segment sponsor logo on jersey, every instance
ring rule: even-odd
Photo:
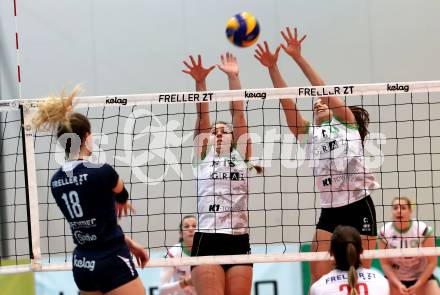
[[[76,239],[78,243],[82,245],[88,242],[92,242],[97,240],[97,236],[92,234],[84,233],[80,231],[75,231],[73,234]]]
[[[363,220],[363,225],[361,231],[364,232],[371,232],[371,225],[369,219],[366,217],[364,217]]]
[[[210,177],[214,180],[223,180],[227,179],[233,181],[237,181],[244,180],[244,176],[243,173],[235,172],[213,172]]]
[[[87,228],[96,227],[96,218],[92,218],[92,219],[77,221],[73,221],[69,222],[70,225],[72,229]]]
[[[95,267],[95,260],[86,260],[85,256],[81,259],[77,259],[77,257],[78,256],[74,255],[73,265],[77,268],[82,268],[90,270],[88,271],[93,271]]]

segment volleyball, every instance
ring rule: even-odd
[[[248,47],[252,45],[257,41],[260,31],[258,22],[254,16],[248,12],[242,12],[229,19],[227,23],[226,30],[226,35],[230,42],[237,46],[242,47]]]

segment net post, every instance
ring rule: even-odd
[[[31,121],[33,112],[31,110],[30,105],[22,102],[19,106],[20,111],[21,127],[22,136],[23,156],[25,183],[26,201],[27,217],[29,240],[28,238],[31,263],[31,270],[38,270],[41,266],[40,261],[41,257],[40,242],[39,214],[38,197],[38,192],[35,161],[34,144],[34,135],[32,131],[32,126]]]
[[[6,195],[3,190],[0,190],[0,265],[3,259],[8,256],[9,250],[8,244],[6,241],[7,233],[6,202]],[[3,119],[4,115],[0,110],[0,138],[4,138],[4,129],[3,125],[7,126],[5,121],[3,124]],[[0,176],[0,188],[4,188],[4,181],[3,176]],[[3,140],[0,143],[0,157],[3,152]],[[0,171],[4,171],[4,165],[3,161],[0,161]]]

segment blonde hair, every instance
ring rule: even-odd
[[[359,258],[359,255],[357,250],[353,243],[348,243],[346,249],[347,261],[349,265],[348,276],[348,283],[350,287],[351,291],[350,290],[350,295],[358,295],[358,293],[356,289],[357,279],[357,274],[355,266],[360,263],[358,262]]]
[[[59,97],[50,97],[38,104],[38,111],[32,121],[35,127],[35,128],[47,131],[56,130],[58,140],[63,134],[72,133],[77,135],[82,142],[79,146],[72,145],[72,138],[67,138],[65,142],[59,141],[65,150],[67,159],[71,153],[76,154],[78,153],[86,137],[86,134],[91,132],[91,126],[89,120],[83,115],[79,113],[73,112],[73,101],[75,97],[82,88],[77,84],[69,95],[64,94],[66,93],[64,88]]]
[[[54,130],[58,129],[58,124],[64,124],[69,125],[69,117],[73,110],[73,100],[81,88],[78,84],[66,98],[65,89],[63,89],[59,97],[52,96],[43,101],[38,104],[38,111],[32,120],[34,125],[37,129],[41,129],[47,131]]]

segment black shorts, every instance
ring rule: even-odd
[[[117,250],[108,255],[103,256],[98,254],[94,255],[92,251],[83,251],[75,249],[72,260],[74,281],[80,290],[85,291],[99,291],[106,293],[123,285],[139,277],[127,246],[124,244]]]
[[[417,280],[412,280],[414,281],[402,281],[400,282],[408,288],[416,284]],[[431,276],[428,280],[428,281],[431,280],[436,280],[434,276],[432,274]]]
[[[249,234],[236,235],[217,233],[210,233],[196,232],[194,236],[192,249],[191,256],[206,256],[227,255],[231,255],[250,254],[251,250],[249,240]],[[225,271],[234,266],[238,264],[227,264],[228,265],[221,265]],[[253,266],[253,264],[239,264],[240,265],[244,265]],[[195,267],[197,266],[192,266],[191,269]]]
[[[360,200],[345,206],[332,208],[322,208],[320,217],[316,228],[322,230],[332,233],[338,225],[345,225],[354,227],[359,231],[361,235],[372,236],[377,236],[377,230],[375,206],[370,196],[368,196]]]

